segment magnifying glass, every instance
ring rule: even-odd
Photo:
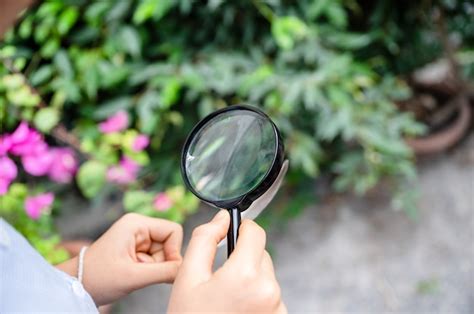
[[[255,107],[239,105],[230,106],[212,113],[199,122],[192,130],[185,143],[182,153],[181,168],[184,181],[189,190],[203,201],[218,208],[223,208],[229,211],[231,218],[227,239],[228,256],[235,249],[241,217],[241,213],[248,209],[253,203],[267,205],[276,192],[286,171],[288,164],[284,159],[284,150],[282,140],[278,129],[267,115]],[[261,205],[254,212],[263,210]]]

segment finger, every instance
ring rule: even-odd
[[[149,230],[152,241],[160,243],[163,243],[165,258],[167,261],[180,260],[182,259],[181,254],[181,249],[183,237],[183,231],[181,225],[164,219],[150,218],[154,220],[154,222],[150,221]],[[151,245],[156,247],[156,243]]]
[[[226,236],[229,226],[230,220],[230,216],[225,210],[221,210],[211,221],[198,227],[194,230],[183,261],[182,270],[183,276],[188,278],[186,280],[194,280],[194,282],[203,282],[208,280],[212,274],[212,267],[216,252],[218,243]]]
[[[156,262],[162,262],[167,260],[165,255],[164,246],[162,243],[155,242],[154,241],[147,252],[147,254],[151,255],[155,261]],[[178,260],[182,260],[180,259],[175,259]]]
[[[132,273],[134,284],[134,290],[142,288],[153,284],[164,283],[172,283],[175,278],[181,263],[177,261],[167,261],[169,262],[157,263],[136,263],[132,265],[133,269]]]
[[[279,286],[275,273],[273,264],[272,259],[270,255],[267,251],[264,251],[262,258],[260,274],[264,276],[265,280],[272,282],[278,286]],[[280,292],[281,294],[280,288],[278,288],[279,294],[278,303],[274,304],[276,309],[275,313],[287,313],[286,308],[283,302],[282,303]]]
[[[154,257],[153,257],[148,254],[142,252],[138,252],[136,255],[138,261],[144,263],[151,263],[155,262],[155,261]]]
[[[239,235],[235,249],[228,261],[230,263],[236,263],[242,267],[249,267],[255,269],[260,269],[262,257],[265,249],[266,239],[266,233],[259,225],[252,221],[247,219],[244,219],[239,229]]]
[[[162,243],[164,248],[166,260],[181,260],[181,250],[183,235],[182,227],[177,223],[162,219],[149,217],[135,214],[129,214],[127,221],[130,227],[134,229],[135,233],[139,233],[136,236],[137,239],[146,238],[150,238],[152,242],[151,245],[153,247],[153,242]],[[142,232],[146,232],[146,235],[140,234]]]
[[[273,263],[270,254],[265,250],[262,257],[261,264],[261,270],[264,275],[276,280],[276,278]]]
[[[182,226],[176,223],[171,223],[174,225],[170,227],[171,232],[164,242],[164,246],[163,244],[165,259],[168,261],[182,261],[181,249],[183,240],[183,231]]]
[[[153,254],[159,251],[163,251],[164,245],[162,243],[154,242],[153,242],[150,247],[148,252],[151,254]]]
[[[152,258],[153,258],[155,262],[163,262],[168,261],[165,256],[165,252],[163,251],[158,251],[152,254]]]
[[[287,314],[288,312],[286,306],[283,302],[280,302],[278,307],[275,313],[282,314]]]

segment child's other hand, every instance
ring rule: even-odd
[[[180,225],[170,221],[133,214],[127,214],[120,219],[95,242],[86,251],[84,259],[83,285],[95,301],[97,305],[108,304],[136,290],[152,284],[163,283],[173,283],[182,260],[181,249],[183,233]],[[75,276],[77,271],[77,257],[57,267]]]

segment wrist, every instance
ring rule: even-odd
[[[78,275],[79,269],[80,259],[79,255],[74,257],[62,263],[55,265],[56,268],[73,277],[79,280]],[[97,300],[96,296],[90,291],[90,287],[88,287],[88,285],[83,278],[82,283],[83,287],[92,298],[96,304],[100,305],[103,303],[97,302],[101,300]]]
[[[79,262],[77,261],[79,260],[77,256],[75,257],[70,259],[66,261],[55,266],[55,267],[73,277],[76,277],[77,279],[77,271]]]

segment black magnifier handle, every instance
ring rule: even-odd
[[[227,237],[227,246],[228,258],[234,249],[237,241],[239,228],[241,223],[241,217],[240,210],[236,208],[233,208],[228,210],[230,215],[230,223],[228,232]]]

